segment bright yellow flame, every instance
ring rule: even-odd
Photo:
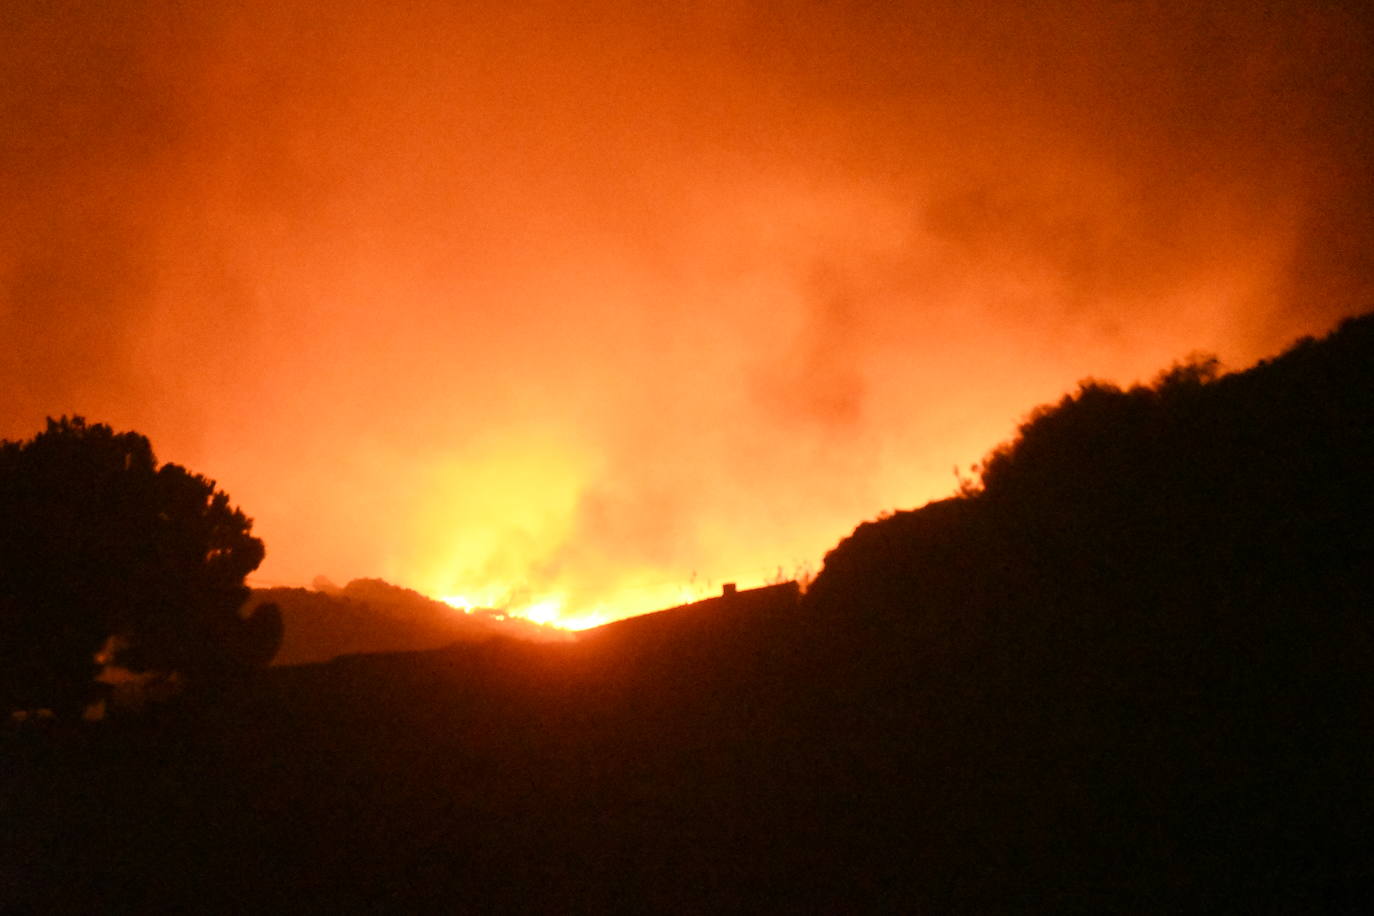
[[[612,592],[608,598],[595,600],[591,605],[576,604],[563,594],[551,593],[530,601],[514,600],[511,596],[520,594],[525,590],[513,588],[465,588],[456,593],[440,596],[439,600],[464,613],[470,613],[478,609],[490,611],[502,618],[520,618],[538,624],[571,631],[593,628],[622,618],[669,608],[703,598],[715,592],[707,585],[658,585],[624,586]]]
[[[504,604],[498,592],[490,589],[468,589],[460,593],[440,596],[438,600],[458,610],[468,613],[478,610],[504,610]]]
[[[578,630],[598,626],[609,621],[613,617],[600,611],[581,613],[567,613],[564,604],[564,599],[558,596],[549,596],[523,605],[511,606],[497,596],[497,591],[489,589],[482,591],[471,591],[460,594],[441,596],[438,600],[466,614],[471,614],[476,608],[494,611],[499,618],[517,617],[542,625],[569,630]],[[484,598],[473,598],[481,594]]]
[[[561,600],[557,598],[547,598],[528,605],[515,611],[516,615],[540,624],[552,624],[557,625],[561,616],[562,604]]]
[[[602,613],[597,612],[588,614],[574,615],[561,618],[555,625],[567,630],[576,631],[597,627],[609,622],[614,618]]]

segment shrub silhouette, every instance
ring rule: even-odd
[[[132,432],[116,433],[108,426],[62,417],[30,441],[0,443],[0,665],[3,671],[3,701],[7,710],[50,709],[60,717],[73,717],[98,695],[96,654],[104,648],[112,652],[114,664],[136,671],[174,672],[191,685],[217,682],[250,664],[264,663],[280,641],[280,618],[267,611],[246,621],[237,613],[249,594],[243,580],[264,558],[263,543],[250,535],[251,523],[211,481],[174,464],[158,465],[147,438]]]
[[[1244,372],[1218,377],[1213,361],[1194,359],[1128,391],[1095,381],[1030,416],[1016,438],[984,459],[980,482],[953,498],[863,524],[831,551],[802,605],[810,620],[835,637],[826,677],[854,694],[853,708],[881,707],[868,732],[844,723],[868,756],[901,760],[919,793],[952,780],[983,807],[952,819],[953,848],[979,848],[1024,858],[1026,873],[1005,872],[1006,888],[1029,886],[1064,867],[1111,860],[1109,839],[1131,855],[1145,855],[1135,837],[1166,838],[1132,872],[1141,889],[1199,883],[1260,899],[1340,890],[1367,849],[1355,825],[1370,809],[1362,778],[1374,758],[1367,726],[1374,702],[1367,666],[1374,640],[1374,495],[1374,315],[1349,320],[1325,340],[1303,340],[1282,355]],[[1012,824],[1051,824],[1057,851],[1009,839]],[[874,817],[901,810],[901,790],[893,790]],[[909,809],[929,815],[929,797],[912,791]]]

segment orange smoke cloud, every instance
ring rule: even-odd
[[[1195,349],[1238,367],[1371,302],[1374,28],[1359,10],[1302,3],[1206,5],[1061,3],[1033,12],[980,4],[699,4],[669,12],[630,3],[335,5],[251,2],[220,10],[159,3],[21,5],[3,14],[8,52],[0,62],[0,209],[1,436],[32,436],[46,415],[72,411],[148,434],[162,455],[213,475],[247,510],[268,547],[264,582],[379,576],[427,592],[613,616],[683,600],[724,580],[753,581],[819,558],[860,519],[949,493],[954,474],[1010,433],[1021,414],[1086,376],[1139,380]]]

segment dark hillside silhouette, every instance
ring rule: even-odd
[[[268,602],[280,607],[286,635],[274,663],[284,665],[320,662],[348,654],[438,649],[456,642],[482,641],[499,636],[538,641],[563,641],[571,638],[569,632],[501,614],[494,610],[476,608],[467,613],[415,592],[374,578],[350,581],[346,586],[312,590],[281,587],[255,590],[246,607],[251,609]]]
[[[797,621],[796,609],[801,596],[798,582],[789,582],[742,590],[727,585],[721,595],[695,601],[681,606],[619,620],[580,632],[577,640],[585,645],[626,645],[641,653],[653,651],[655,647],[667,652],[683,651],[693,644],[703,643],[712,651],[718,650],[722,641],[730,641],[729,633],[741,627],[768,628],[769,632]]]
[[[572,643],[542,645],[499,639],[424,652],[356,655],[321,664],[270,669],[206,720],[126,720],[50,743],[9,735],[0,794],[12,830],[0,874],[16,905],[87,911],[129,900],[144,909],[519,912],[1362,912],[1374,889],[1374,739],[1369,668],[1374,648],[1370,470],[1374,456],[1374,318],[1364,317],[1245,372],[1219,377],[1207,362],[1185,363],[1150,386],[1124,390],[1094,382],[1030,417],[1017,438],[986,458],[980,482],[959,496],[862,524],[833,550],[805,595],[788,586],[719,598],[603,627]]]
[[[927,802],[913,786],[940,779],[944,754],[967,768],[955,782],[979,801],[978,814],[949,825],[966,847],[1013,858],[986,889],[1054,876],[1065,899],[1091,888],[1105,895],[1192,886],[1233,899],[1295,906],[1328,893],[1347,900],[1369,871],[1368,828],[1371,752],[1374,621],[1374,316],[1348,321],[1324,341],[1307,340],[1249,371],[1217,379],[1208,363],[1179,366],[1150,387],[1125,390],[1094,382],[1031,416],[1015,441],[991,453],[969,494],[863,525],[831,553],[803,605],[818,629],[846,634],[850,655],[836,655],[828,676],[857,691],[902,690],[919,697],[912,715],[881,720],[871,740],[909,761],[914,812]],[[1053,847],[1004,834],[1017,825],[1053,831]],[[908,742],[943,745],[929,753]]]

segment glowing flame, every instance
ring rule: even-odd
[[[561,601],[556,598],[546,598],[519,609],[518,615],[540,624],[552,624],[559,619],[562,606]]]
[[[598,626],[613,618],[604,612],[572,613],[566,611],[563,598],[556,596],[549,596],[524,604],[512,606],[493,600],[475,600],[469,595],[482,593],[469,593],[441,596],[439,600],[466,614],[470,614],[476,609],[491,609],[500,618],[517,617],[537,624],[569,630],[578,630]]]
[[[576,603],[565,594],[553,592],[534,598],[516,598],[512,596],[529,595],[526,589],[472,588],[441,596],[437,599],[468,615],[475,610],[488,610],[502,617],[520,618],[538,624],[573,631],[597,627],[614,620],[684,604],[705,597],[713,589],[709,583],[690,583],[686,585],[647,585],[623,587],[606,598],[587,603]]]
[[[955,474],[1014,433],[1018,419],[1088,376],[1129,385],[1198,350],[1240,368],[1369,305],[1374,280],[1369,30],[1350,4],[1274,3],[1259,23],[1247,4],[1192,4],[1162,16],[1149,4],[1036,4],[1036,13],[1003,17],[969,4],[805,5],[806,12],[765,19],[741,1],[688,4],[668,19],[621,0],[573,28],[532,28],[542,14],[506,11],[516,4],[339,4],[348,28],[299,29],[315,5],[298,0],[181,4],[178,22],[196,40],[171,42],[161,17],[122,16],[117,55],[107,46],[107,4],[71,4],[6,27],[0,65],[0,334],[0,438],[30,438],[48,415],[72,410],[150,436],[159,456],[215,478],[249,514],[267,549],[260,582],[379,578],[470,609],[582,627],[707,596],[682,585],[693,573],[739,584],[821,559],[862,520],[950,494]],[[95,76],[134,61],[136,79]]]

